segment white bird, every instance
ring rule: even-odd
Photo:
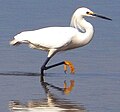
[[[70,27],[49,27],[36,30],[32,31],[27,31],[21,32],[21,33],[16,35],[12,41],[9,43],[12,45],[17,45],[23,43],[28,44],[30,48],[48,51],[48,55],[46,60],[41,68],[41,73],[42,77],[44,74],[44,70],[46,70],[53,67],[64,64],[64,69],[66,73],[67,70],[67,66],[69,66],[72,74],[73,72],[74,74],[74,68],[73,64],[69,61],[64,61],[50,66],[46,66],[48,62],[57,52],[64,51],[80,47],[84,46],[90,42],[92,40],[94,32],[94,29],[92,25],[84,19],[85,16],[94,17],[99,17],[104,19],[111,20],[110,18],[99,15],[95,13],[89,9],[84,7],[80,8],[78,8],[74,13],[72,17]]]

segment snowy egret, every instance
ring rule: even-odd
[[[89,9],[84,7],[81,8],[78,8],[74,13],[71,19],[71,23],[70,27],[49,27],[36,30],[32,31],[27,31],[21,32],[21,33],[16,35],[12,41],[9,43],[12,45],[18,45],[22,43],[28,44],[30,48],[48,51],[48,55],[47,58],[41,68],[41,73],[42,77],[44,74],[44,70],[50,69],[50,68],[58,66],[64,64],[64,70],[66,73],[67,69],[67,65],[70,69],[71,73],[74,73],[74,65],[69,61],[64,61],[50,66],[46,66],[51,58],[52,57],[58,52],[72,49],[84,46],[90,42],[92,40],[94,32],[94,29],[92,25],[84,19],[85,16],[94,17],[98,17],[109,20],[113,20],[109,18],[95,13]]]

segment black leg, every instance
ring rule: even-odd
[[[44,70],[46,70],[46,65],[50,59],[50,57],[47,57],[46,61],[44,63],[41,68],[41,73],[42,77],[44,74]]]
[[[65,64],[65,62],[64,61],[59,63],[48,66],[46,66],[49,61],[51,58],[52,57],[48,57],[41,68],[41,75],[43,78],[44,74],[44,70],[46,70],[60,65]]]
[[[46,70],[60,65],[65,64],[64,60],[63,62],[62,62],[55,64],[51,65],[46,67]]]

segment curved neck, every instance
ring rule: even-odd
[[[84,43],[83,41],[84,45],[85,45],[89,43],[92,39],[94,31],[93,26],[82,17],[79,17],[79,20],[78,17],[74,16],[73,16],[71,20],[71,25],[70,26],[75,28],[79,31],[80,35],[78,33],[78,38],[81,38],[81,32],[83,35],[83,39]]]

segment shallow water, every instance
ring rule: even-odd
[[[0,112],[27,112],[25,111],[33,112],[38,111],[43,111],[43,109],[47,109],[46,111],[53,111],[53,110],[69,112],[75,111],[82,112],[86,111],[93,112],[119,112],[120,108],[119,106],[120,102],[120,64],[120,46],[120,37],[119,39],[120,31],[120,26],[119,22],[120,18],[119,14],[120,0],[112,1],[103,1],[105,0],[97,1],[94,0],[90,1],[82,1],[78,0],[74,1],[68,1],[54,0],[50,2],[47,1],[37,0],[36,1],[32,0],[27,1],[23,0],[18,1],[14,0],[10,1],[9,0],[5,0],[0,2],[0,97]],[[9,41],[18,33],[22,31],[28,30],[32,30],[48,26],[69,26],[70,20],[72,14],[75,9],[82,6],[85,6],[89,8],[98,13],[111,17],[114,21],[108,21],[97,18],[85,18],[89,21],[94,25],[95,30],[95,34],[93,39],[91,43],[85,47],[76,49],[71,51],[64,52],[55,56],[54,57],[49,64],[55,63],[66,59],[72,61],[75,66],[75,75],[64,74],[62,66],[46,71],[45,83],[41,83],[39,79],[39,75],[40,67],[44,61],[47,55],[46,52],[29,49],[26,45],[22,45],[18,47],[9,46]],[[66,81],[68,89],[64,90],[65,82]]]
[[[2,111],[6,111],[7,112],[7,108],[8,109],[13,112],[27,112],[25,111],[32,112],[40,111],[51,112],[55,111],[62,112],[60,111],[67,112],[97,112],[107,112],[105,111],[112,112],[119,112],[120,108],[119,106],[120,102],[119,97],[120,99],[120,79],[119,75],[115,74],[108,74],[110,75],[104,74],[81,74],[71,75],[67,74],[66,76],[63,74],[57,73],[46,74],[44,83],[39,82],[38,74],[24,73],[19,73],[16,72],[12,73],[0,74],[1,80],[0,85],[1,89],[0,96],[2,96],[0,101],[0,107]],[[65,88],[70,88],[71,86],[71,89],[65,90],[64,87],[64,81],[66,81],[67,87]]]

